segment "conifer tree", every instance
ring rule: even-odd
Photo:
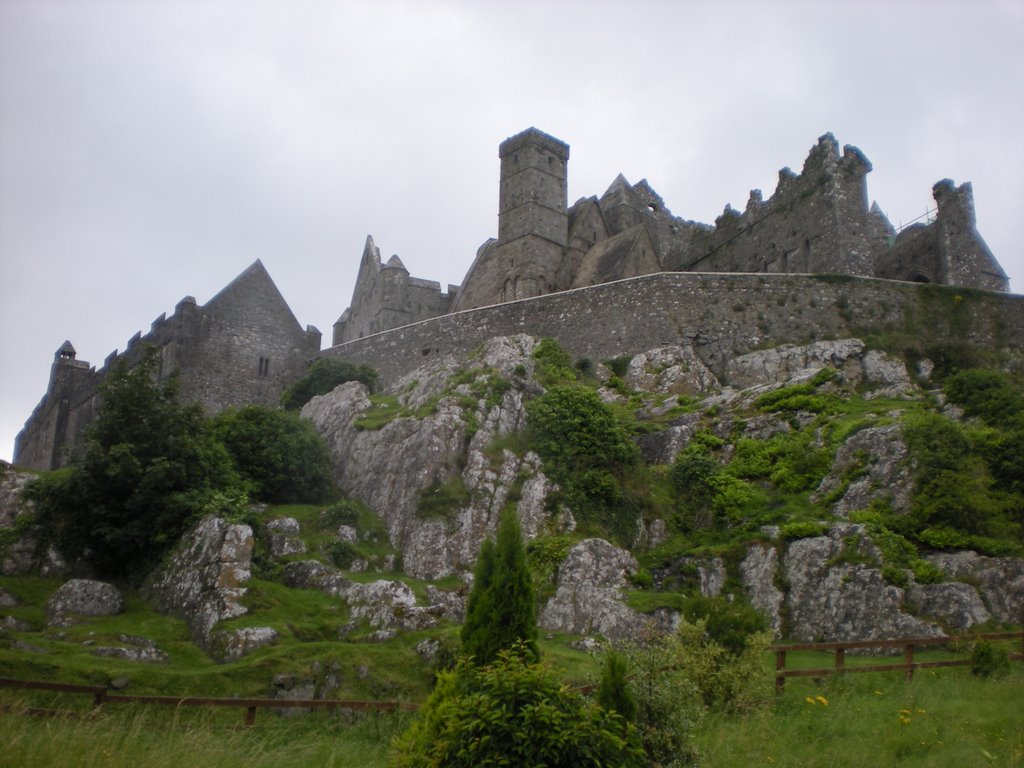
[[[629,690],[626,681],[626,662],[622,655],[613,651],[606,656],[601,679],[596,696],[598,704],[607,710],[617,712],[628,722],[633,722],[637,714],[637,702]]]
[[[528,661],[535,661],[539,658],[534,593],[516,513],[514,509],[507,509],[502,515],[495,543],[485,542],[478,559],[473,589],[467,604],[466,620],[462,632],[463,651],[479,665],[486,665],[494,661],[500,651],[512,649],[520,644]]]

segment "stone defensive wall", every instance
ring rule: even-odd
[[[659,273],[445,315],[331,347],[320,354],[375,366],[385,384],[440,356],[468,354],[488,338],[519,333],[553,337],[576,359],[585,357],[597,362],[666,345],[692,345],[699,356],[721,378],[729,358],[761,348],[856,336],[893,351],[913,349],[922,354],[935,349],[958,347],[1000,355],[1002,363],[1024,368],[1024,296],[954,287],[850,276],[746,273]]]

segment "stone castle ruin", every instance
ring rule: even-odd
[[[603,359],[671,343],[689,343],[709,367],[720,372],[731,357],[764,345],[913,329],[938,338],[955,330],[975,345],[1024,352],[1024,297],[1010,295],[1008,278],[976,230],[971,185],[942,180],[934,186],[935,220],[896,231],[875,203],[869,207],[865,177],[872,165],[856,147],[840,148],[831,133],[819,138],[798,174],[784,168],[771,198],[754,189],[742,213],[728,206],[712,226],[675,217],[645,179],[633,185],[620,175],[603,194],[567,203],[569,145],[532,127],[500,144],[499,236],[482,244],[461,285],[442,290],[438,282],[412,277],[397,255],[384,262],[371,236],[367,238],[351,303],[334,325],[332,347],[320,351],[320,332],[311,326],[302,328],[260,262],[254,263],[203,307],[187,296],[170,317],[159,317],[147,335],[136,334],[120,356],[115,350],[99,370],[78,359],[69,341],[56,352],[48,390],[17,438],[13,460],[22,467],[48,469],[65,465],[95,416],[99,385],[115,359],[138,360],[144,342],[159,349],[161,378],[179,372],[182,398],[214,413],[231,406],[278,403],[285,388],[302,376],[317,354],[373,364],[385,380],[404,374],[429,357],[467,352],[490,337],[513,332],[555,337],[573,354]],[[957,303],[946,306],[941,286],[954,286]]]

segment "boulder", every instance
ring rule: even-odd
[[[116,615],[123,610],[124,602],[119,590],[109,583],[86,579],[72,579],[64,584],[55,591],[47,603],[48,624],[56,626],[68,626],[75,622],[76,617],[92,617]]]
[[[698,356],[691,346],[667,346],[649,350],[633,357],[629,364],[624,378],[627,385],[632,389],[650,392],[668,393],[687,396],[707,393],[719,389],[719,383],[716,377]]]
[[[560,566],[555,595],[547,601],[540,613],[538,624],[542,629],[584,635],[599,634],[611,639],[631,639],[639,637],[652,620],[622,603],[622,589],[627,585],[627,577],[637,571],[637,560],[627,551],[619,548],[602,539],[593,538],[582,541],[571,549]]]
[[[161,650],[155,647],[134,647],[128,648],[116,646],[102,646],[94,649],[91,654],[102,657],[118,658],[134,662],[149,663],[165,663],[169,662],[169,656]]]
[[[975,626],[989,621],[991,617],[976,590],[966,583],[949,582],[937,584],[915,585],[906,591],[906,604],[916,612],[937,619],[950,630],[965,631]]]
[[[271,627],[247,627],[228,631],[216,633],[212,640],[216,655],[220,660],[228,662],[237,660],[257,649],[270,645],[278,640],[279,634]]]
[[[860,359],[864,352],[864,343],[858,339],[820,341],[805,345],[795,345],[787,344],[734,357],[726,364],[726,379],[730,386],[741,389],[774,383],[787,382],[826,367],[848,372],[859,378],[861,368]]]
[[[767,618],[770,627],[775,637],[781,636],[782,628],[781,610],[786,596],[776,585],[779,563],[778,550],[773,546],[754,544],[749,547],[745,556],[740,565],[740,579],[752,605]]]
[[[307,550],[306,546],[300,537],[300,527],[298,521],[291,517],[284,517],[267,521],[265,525],[265,541],[271,557],[283,557],[296,554],[304,554]]]
[[[950,578],[967,580],[976,585],[979,592],[993,618],[999,622],[1013,624],[1024,624],[1024,559],[1005,557],[990,557],[979,555],[971,550],[953,553],[941,553],[932,555],[927,558]]]
[[[248,611],[240,602],[247,591],[245,584],[250,577],[251,558],[254,542],[251,528],[247,525],[232,524],[218,517],[207,517],[198,522],[183,536],[164,563],[147,580],[142,592],[162,611],[183,618],[190,628],[194,641],[209,651],[213,627],[220,621],[243,615]]]

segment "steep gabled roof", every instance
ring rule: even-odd
[[[257,259],[202,307],[204,311],[216,314],[230,314],[242,311],[248,306],[258,305],[263,314],[270,310],[288,318],[301,330],[300,324],[261,261]]]

